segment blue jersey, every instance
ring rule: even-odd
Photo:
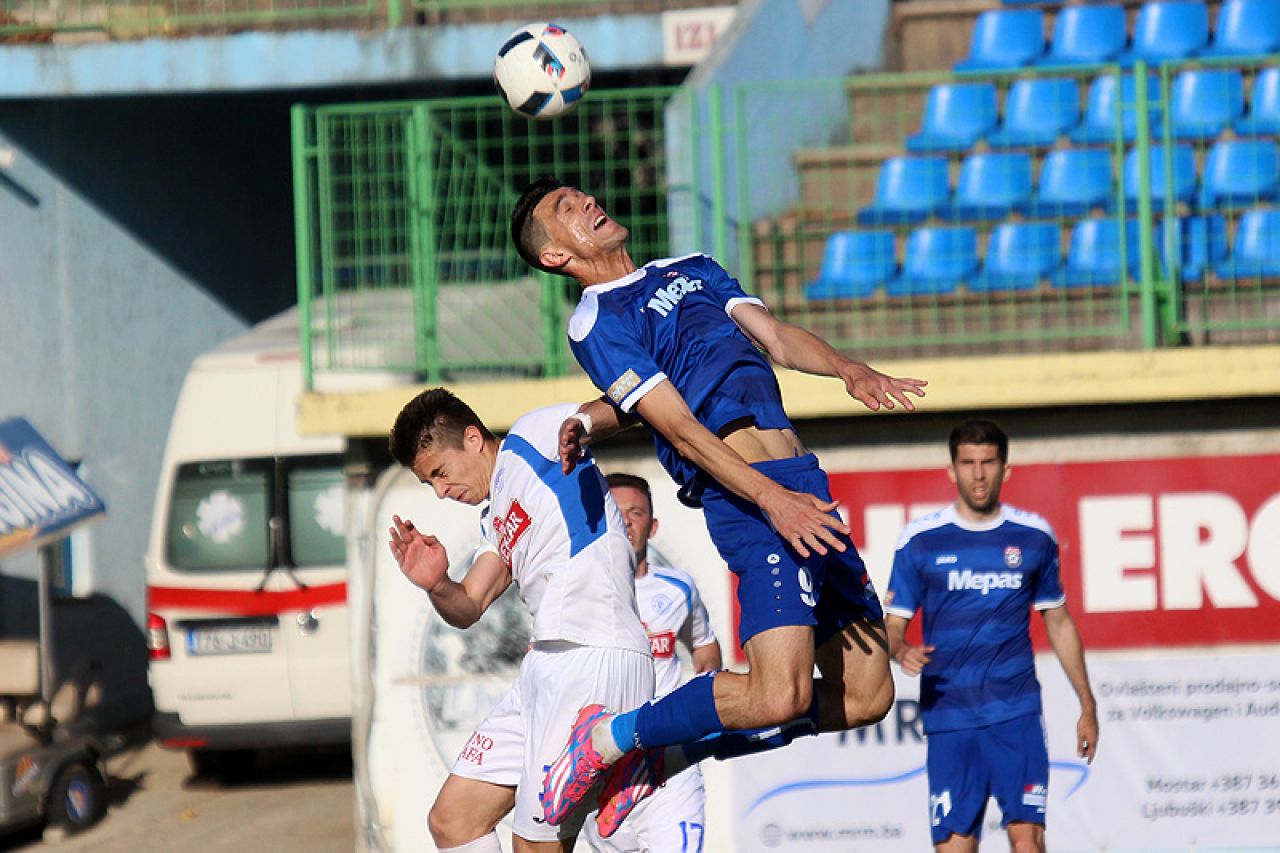
[[[711,258],[697,254],[681,258],[655,261],[614,282],[587,287],[568,325],[572,351],[595,385],[622,411],[630,413],[638,401],[664,378],[672,382],[701,424],[717,435],[726,424],[742,420],[763,429],[790,428],[775,375],[768,361],[734,323],[730,313],[741,303],[764,304],[745,293],[737,282]],[[655,430],[651,430],[660,462],[676,482],[685,486],[694,478],[697,468],[679,456],[672,445]]]
[[[953,506],[911,522],[903,532],[894,559],[885,611],[910,620],[918,610],[922,612],[924,643],[936,647],[921,675],[921,707],[926,733],[990,725],[1041,711],[1040,687],[1036,678],[1029,634],[1029,612],[1063,606],[1066,598],[1060,582],[1058,545],[1049,525],[1038,515],[1004,505],[997,519],[978,525],[963,521]]]

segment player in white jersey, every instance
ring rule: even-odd
[[[677,642],[689,649],[695,673],[718,671],[722,663],[720,647],[692,576],[649,559],[648,543],[658,529],[658,520],[654,517],[650,487],[645,479],[631,474],[613,473],[606,478],[623,517],[636,558],[635,587],[642,621],[649,636],[656,674],[656,694],[659,698],[675,689],[683,680],[682,665],[675,652]],[[593,821],[588,823],[584,833],[594,851],[605,853],[697,853],[702,850],[705,827],[705,793],[700,766],[695,765],[671,777],[657,793],[640,803],[617,832],[607,839],[602,838]]]
[[[468,406],[445,389],[429,389],[403,408],[391,432],[391,454],[441,497],[473,505],[490,502],[482,517],[483,547],[460,583],[448,578],[449,557],[440,541],[395,515],[388,545],[407,578],[429,593],[432,604],[446,622],[462,629],[474,624],[513,580],[534,621],[530,647],[511,690],[472,735],[431,809],[427,824],[441,853],[500,853],[497,822],[514,807],[513,831],[516,851],[571,851],[590,807],[585,805],[558,827],[545,823],[538,797],[545,767],[556,758],[581,706],[593,703],[631,709],[653,697],[654,673],[648,639],[638,614],[633,581],[634,557],[621,516],[595,463],[568,475],[563,474],[557,452],[558,427],[577,407],[570,404],[539,409],[518,419],[500,444]]]

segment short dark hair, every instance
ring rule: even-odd
[[[422,392],[405,405],[397,417],[389,435],[389,447],[394,458],[403,466],[411,469],[420,451],[436,443],[450,447],[461,447],[463,434],[468,426],[475,426],[487,440],[493,438],[492,434],[469,406],[450,391],[443,388],[434,388]]]
[[[1008,437],[994,421],[983,419],[968,419],[957,425],[952,431],[949,438],[950,460],[955,461],[959,444],[986,444],[995,445],[1001,462],[1007,462],[1008,454]]]
[[[652,493],[648,481],[637,475],[621,472],[615,472],[608,475],[606,479],[610,488],[625,487],[634,489],[644,494],[648,502],[651,513],[653,509]]]
[[[569,186],[554,176],[543,176],[531,183],[523,192],[513,208],[511,219],[511,238],[520,256],[530,265],[537,269],[548,272],[566,275],[563,270],[544,266],[538,257],[549,236],[533,215],[536,207],[546,196],[559,189]]]

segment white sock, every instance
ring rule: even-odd
[[[449,848],[438,848],[439,853],[502,853],[502,848],[496,831],[492,831],[487,835],[462,845]]]
[[[593,747],[601,756],[606,763],[611,765],[616,762],[623,756],[624,752],[615,741],[612,731],[612,716],[593,726],[591,738]]]

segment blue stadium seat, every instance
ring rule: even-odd
[[[1114,190],[1111,152],[1103,149],[1058,149],[1048,153],[1041,169],[1038,193],[1028,213],[1038,217],[1071,218],[1083,216],[1093,209],[1109,207],[1114,200]]]
[[[1032,63],[1044,54],[1045,45],[1043,13],[1038,9],[1022,10],[993,10],[984,12],[978,17],[973,34],[968,58],[955,64],[955,71],[985,71],[1021,67]]]
[[[1178,74],[1172,86],[1170,116],[1174,137],[1181,139],[1207,139],[1215,137],[1244,114],[1244,95],[1243,78],[1239,69],[1188,69]]]
[[[1119,284],[1125,275],[1121,256],[1122,229],[1125,255],[1124,261],[1132,271],[1138,266],[1138,227],[1135,220],[1127,220],[1127,225],[1122,228],[1121,221],[1116,219],[1085,219],[1078,222],[1073,230],[1065,265],[1052,275],[1053,284],[1062,287],[1086,287]]]
[[[960,150],[968,149],[994,127],[998,118],[997,97],[994,85],[988,82],[937,85],[930,90],[925,107],[921,131],[905,140],[907,149],[913,152]]]
[[[934,214],[949,201],[950,191],[947,161],[941,157],[893,157],[884,161],[879,174],[875,200],[872,205],[860,210],[857,215],[858,224],[873,226],[884,225],[918,224]]]
[[[1234,131],[1241,136],[1280,135],[1280,67],[1273,66],[1260,71],[1254,82],[1249,112],[1246,116],[1235,123]]]
[[[1207,46],[1209,37],[1209,20],[1207,7],[1203,2],[1180,0],[1149,0],[1141,8],[1134,28],[1132,48],[1117,57],[1122,63],[1129,64],[1138,59],[1153,61],[1177,59],[1197,54]]]
[[[880,285],[897,275],[893,232],[885,230],[834,233],[828,238],[819,278],[806,286],[806,296],[810,299],[841,299],[870,297]]]
[[[1080,117],[1078,84],[1074,79],[1062,77],[1017,80],[1013,83],[1006,98],[1004,121],[995,131],[987,136],[987,143],[993,147],[1018,147],[1051,146],[1062,136],[1078,124]]]
[[[1109,62],[1123,52],[1127,43],[1126,21],[1124,9],[1121,5],[1096,5],[1063,6],[1058,13],[1048,54],[1039,64],[1051,66],[1086,64],[1099,64]]]
[[[1036,287],[1040,281],[1047,278],[1061,264],[1061,228],[1055,223],[1033,223],[1005,222],[995,228],[988,243],[985,263],[981,274],[967,284],[970,290],[985,290],[1028,289]]]
[[[1016,210],[1023,210],[1030,202],[1032,190],[1032,176],[1031,159],[1027,153],[982,153],[969,155],[963,163],[952,204],[940,210],[940,217],[953,221],[975,221],[1003,219]]]
[[[1114,141],[1117,91],[1115,75],[1105,74],[1095,79],[1090,87],[1084,119],[1081,125],[1069,136],[1076,144],[1107,143]],[[1136,135],[1138,113],[1136,91],[1136,77],[1131,74],[1124,74],[1121,79],[1119,96],[1121,100],[1121,129],[1125,141],[1133,141]],[[1158,128],[1161,114],[1158,106],[1159,94],[1158,77],[1148,74],[1148,111],[1150,127]]]
[[[1217,266],[1215,270],[1218,276],[1224,278],[1256,277],[1273,278],[1280,277],[1280,209],[1255,209],[1247,212],[1242,216],[1237,231],[1232,255],[1228,260]]]
[[[1181,280],[1191,282],[1201,281],[1206,271],[1225,261],[1228,251],[1226,221],[1222,215],[1184,217],[1175,221]],[[1169,267],[1169,260],[1163,250],[1163,242],[1157,230],[1156,240],[1162,247],[1161,253],[1165,266]]]
[[[1253,55],[1263,55],[1280,50],[1280,4],[1272,0],[1225,0],[1220,10],[1213,41],[1203,53],[1210,56]]]
[[[1210,150],[1204,173],[1204,183],[1201,204],[1205,209],[1223,206],[1248,206],[1263,201],[1275,201],[1280,187],[1280,154],[1274,141],[1258,140],[1225,140],[1217,142]]]
[[[976,249],[976,231],[970,227],[923,227],[911,233],[908,239],[901,277],[887,283],[887,292],[894,296],[950,293],[959,284],[975,277],[978,270],[978,259]]]
[[[1168,151],[1164,145],[1151,145],[1150,150],[1150,188],[1153,210],[1159,211],[1164,209],[1171,194],[1175,203],[1192,203],[1195,198],[1197,175],[1194,151],[1189,145],[1179,144],[1172,148],[1172,193],[1166,181],[1165,160]],[[1134,149],[1126,156],[1124,164],[1124,193],[1127,207],[1131,212],[1136,208],[1140,191],[1141,161],[1138,150]]]

